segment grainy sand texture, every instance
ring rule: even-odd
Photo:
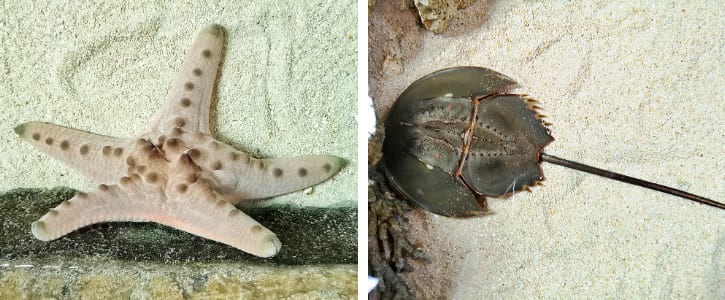
[[[208,24],[221,24],[226,30],[227,42],[216,99],[211,109],[217,136],[239,149],[260,157],[282,157],[321,154],[334,155],[345,159],[348,165],[332,179],[310,190],[279,197],[265,203],[317,206],[356,205],[356,118],[357,56],[356,6],[354,1],[329,2],[317,1],[292,2],[262,1],[239,3],[235,1],[187,2],[140,4],[133,2],[108,2],[36,3],[32,1],[3,3],[0,27],[3,42],[0,46],[0,144],[3,154],[0,158],[0,191],[24,187],[28,188],[66,186],[86,191],[94,187],[90,181],[16,138],[12,127],[25,121],[43,121],[117,137],[130,137],[144,129],[163,102],[183,59],[197,33]]]
[[[531,96],[541,101],[555,141],[545,149],[547,153],[657,182],[720,201],[725,201],[725,68],[725,5],[720,1],[689,3],[665,3],[553,2],[479,1],[458,13],[444,34],[435,35],[422,29],[414,13],[400,1],[380,1],[370,8],[370,88],[380,123],[393,102],[406,86],[421,76],[446,67],[466,65],[488,67],[516,79]],[[510,299],[539,298],[725,298],[725,212],[675,197],[544,163],[545,182],[530,193],[524,191],[506,199],[488,199],[493,215],[478,218],[456,219],[424,214],[419,241],[433,258],[429,280],[448,282],[447,296],[457,299],[505,298]],[[369,154],[373,161],[379,157],[381,137],[372,140]]]

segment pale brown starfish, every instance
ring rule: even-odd
[[[266,198],[299,190],[324,181],[339,171],[343,163],[342,159],[332,156],[308,156],[293,158],[256,159],[217,140],[211,135],[209,119],[210,104],[224,43],[224,31],[219,25],[207,26],[200,32],[183,62],[180,74],[169,93],[166,102],[145,131],[134,139],[117,139],[41,122],[27,122],[16,127],[15,132],[23,139],[42,151],[75,169],[100,185],[93,193],[79,193],[71,199],[62,203],[31,225],[35,238],[46,241],[56,239],[79,228],[96,223],[116,221],[149,221],[162,224],[229,245],[260,257],[271,257],[279,251],[281,243],[273,233],[233,206],[245,199]]]

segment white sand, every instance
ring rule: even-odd
[[[0,143],[3,153],[0,157],[0,191],[17,188],[68,186],[86,191],[94,187],[90,181],[19,140],[13,132],[14,125],[31,120],[44,121],[117,137],[130,137],[145,127],[162,103],[197,32],[210,23],[221,24],[227,31],[226,57],[223,62],[217,100],[212,106],[218,136],[240,149],[262,157],[278,157],[314,154],[327,154],[342,157],[350,164],[333,179],[314,188],[311,194],[298,192],[264,203],[290,203],[313,206],[356,205],[356,86],[356,7],[353,1],[332,2],[312,1],[293,2],[259,1],[247,4],[236,1],[200,2],[189,7],[185,4],[163,5],[128,5],[106,3],[42,5],[25,2],[4,4],[0,30],[3,42],[0,47]]]
[[[545,150],[551,154],[654,181],[725,202],[725,56],[725,6],[721,1],[704,4],[615,4],[515,3],[507,1],[483,1],[459,13],[445,34],[438,36],[419,30],[412,22],[398,28],[405,16],[387,24],[391,33],[377,45],[387,56],[398,55],[398,64],[389,59],[386,67],[373,60],[371,90],[381,116],[407,84],[428,73],[448,66],[469,65],[489,67],[518,80],[534,98],[541,100],[556,140]],[[433,216],[430,229],[435,239],[421,241],[450,258],[452,274],[436,274],[453,280],[452,299],[507,298],[725,298],[725,211],[545,163],[546,182],[531,193],[520,193],[506,200],[489,200],[492,216],[464,220]]]

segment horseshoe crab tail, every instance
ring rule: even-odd
[[[706,205],[722,209],[725,209],[725,204],[680,190],[666,186],[628,176],[594,167],[543,153],[542,152],[540,158],[544,161],[569,168],[597,175],[619,181],[677,196]]]

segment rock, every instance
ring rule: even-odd
[[[457,6],[454,0],[415,0],[414,2],[420,16],[422,22],[426,29],[435,33],[438,34],[442,33],[448,26],[449,19],[453,17],[457,10]]]
[[[457,10],[470,6],[470,5],[477,0],[413,0],[420,16],[422,22],[426,29],[437,34],[442,33],[447,28],[449,20],[456,14]]]

